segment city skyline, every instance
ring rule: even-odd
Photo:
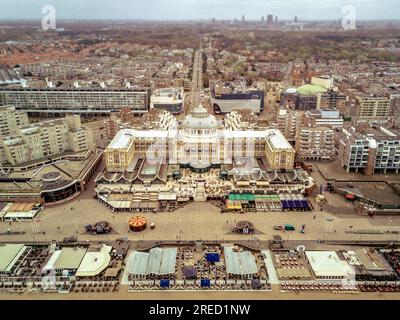
[[[261,17],[270,14],[277,16],[282,20],[291,20],[296,16],[304,20],[330,20],[341,19],[343,15],[342,11],[345,6],[351,5],[355,7],[357,19],[362,20],[390,20],[397,19],[400,11],[400,2],[392,0],[382,2],[375,0],[336,0],[327,2],[319,0],[230,0],[218,0],[214,1],[208,0],[157,0],[139,1],[117,0],[113,1],[105,0],[97,0],[95,8],[89,0],[78,0],[68,1],[60,0],[51,2],[47,0],[34,1],[30,0],[15,0],[13,6],[7,5],[6,1],[0,0],[0,20],[41,20],[43,16],[42,11],[43,6],[50,5],[55,6],[58,19],[97,20],[156,20],[160,21],[167,20],[208,20],[214,18],[220,20],[229,20],[240,19],[244,15],[247,20],[261,20]]]

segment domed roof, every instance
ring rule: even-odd
[[[191,129],[208,129],[217,128],[218,126],[218,122],[216,118],[212,115],[208,113],[207,109],[206,109],[200,105],[199,106],[193,109],[190,115],[188,115],[184,118],[183,123],[183,127]]]
[[[303,86],[302,86],[297,89],[297,92],[302,95],[317,95],[318,93],[322,93],[327,92],[327,89],[319,85],[308,84]]]

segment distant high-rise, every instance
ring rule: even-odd
[[[263,15],[261,18],[261,22],[263,25],[265,18]]]
[[[245,15],[243,13],[242,17],[242,21],[244,24],[245,20]]]
[[[298,17],[296,15],[294,18],[294,22],[297,23],[298,21]]]
[[[278,16],[275,16],[275,24],[279,23],[278,22]]]
[[[270,14],[268,14],[267,17],[267,23],[268,25],[272,25],[273,23],[274,16]]]

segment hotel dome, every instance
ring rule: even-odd
[[[199,106],[193,109],[190,115],[187,115],[183,121],[182,125],[184,128],[197,130],[200,129],[216,129],[218,126],[218,122],[216,118],[212,115],[208,113],[207,108],[206,110],[203,106],[199,105]]]
[[[327,89],[319,85],[313,84],[309,84],[302,86],[297,89],[298,94],[308,96],[313,96],[318,95],[318,94],[327,92]]]

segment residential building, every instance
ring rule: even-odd
[[[368,175],[372,175],[376,172],[381,172],[386,173],[388,170],[399,174],[400,166],[400,132],[396,130],[391,130],[381,127],[374,127],[367,124],[365,127],[357,130],[355,128],[343,129],[338,152],[342,167],[346,168],[348,172],[352,170],[357,172],[361,171]]]
[[[294,141],[296,137],[296,133],[299,126],[301,125],[302,117],[303,112],[301,111],[296,110],[280,109],[277,113],[276,122],[278,126],[277,128],[281,131],[285,138],[291,141]]]
[[[370,95],[361,95],[356,98],[355,113],[355,117],[364,120],[387,120],[389,116],[390,112],[390,99],[384,96]]]
[[[301,160],[310,161],[328,161],[336,159],[336,151],[334,137],[334,130],[330,128],[326,127],[300,127],[296,139],[296,146],[295,148],[297,157]]]
[[[79,152],[91,149],[94,146],[92,132],[86,128],[81,127],[80,116],[76,115],[68,115],[66,119],[56,119],[32,124],[28,124],[18,127],[14,135],[5,136],[0,143],[0,159],[1,163],[13,165],[18,165],[27,162],[49,157],[63,153],[67,151]]]
[[[344,120],[341,116],[339,111],[335,110],[312,110],[304,113],[303,116],[302,125],[317,127],[327,127],[335,129],[343,127]]]
[[[0,106],[0,137],[16,134],[18,127],[26,125],[29,123],[28,117],[27,113],[16,111],[14,106]]]
[[[104,88],[58,88],[52,87],[37,89],[27,87],[15,88],[0,87],[0,104],[7,105],[12,105],[18,110],[34,114],[59,114],[76,113],[89,115],[90,114],[106,114],[113,111],[117,111],[122,107],[129,107],[133,112],[138,114],[147,112],[149,107],[149,89],[122,88],[118,89]]]

